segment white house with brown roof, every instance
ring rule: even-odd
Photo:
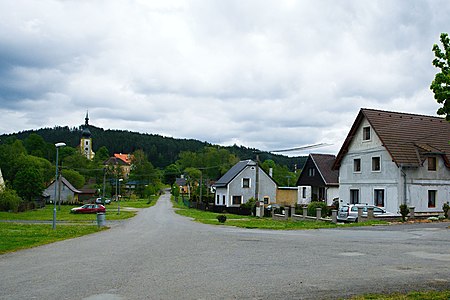
[[[372,204],[382,207],[391,212],[398,212],[400,205],[404,203],[416,208],[416,212],[431,213],[441,212],[443,204],[450,200],[450,123],[441,118],[437,117],[361,108],[336,158],[333,169],[339,170],[339,196],[341,203],[365,203]]]

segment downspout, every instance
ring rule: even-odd
[[[407,189],[406,174],[403,169],[403,165],[400,165],[400,170],[402,174],[403,178],[403,189],[404,191],[403,204],[405,204],[406,206],[407,202]]]

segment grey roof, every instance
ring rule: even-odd
[[[67,185],[67,188],[73,192],[78,194],[82,193],[82,192],[74,187],[65,177],[61,176],[61,181],[66,187]],[[55,182],[55,179],[53,179],[49,186]]]
[[[186,179],[184,178],[176,178],[176,185],[181,186],[185,186],[187,183]]]
[[[252,160],[243,160],[245,161],[241,161],[236,164],[218,180],[213,186],[216,187],[224,187],[228,185],[238,174],[248,166],[256,166],[256,162]]]

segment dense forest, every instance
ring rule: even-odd
[[[157,168],[164,168],[173,163],[179,159],[179,154],[186,151],[197,152],[208,146],[218,147],[207,142],[203,142],[192,139],[178,139],[152,134],[146,134],[121,130],[106,130],[90,125],[88,126],[92,134],[94,153],[101,147],[106,147],[109,151],[111,156],[114,153],[132,153],[138,150],[143,150],[150,162]],[[29,130],[11,134],[0,135],[0,139],[4,140],[10,137],[14,137],[20,140],[24,141],[33,133],[40,135],[46,142],[51,143],[64,142],[69,146],[76,148],[79,144],[82,130],[82,126],[72,128],[64,127],[45,128],[36,130]],[[241,160],[248,159],[256,159],[257,154],[261,162],[268,160],[272,160],[279,165],[285,166],[291,171],[302,168],[306,160],[306,157],[291,157],[260,151],[256,149],[233,145],[234,146],[221,147],[233,154]]]

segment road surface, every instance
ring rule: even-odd
[[[154,207],[144,209],[134,218],[113,227],[109,230],[78,238],[0,256],[0,299],[87,299],[91,300],[110,299],[325,299],[344,298],[363,293],[380,293],[426,289],[450,289],[450,230],[447,223],[420,225],[379,226],[366,228],[287,231],[253,230],[200,224],[175,214],[169,200],[170,195],[163,195]]]

